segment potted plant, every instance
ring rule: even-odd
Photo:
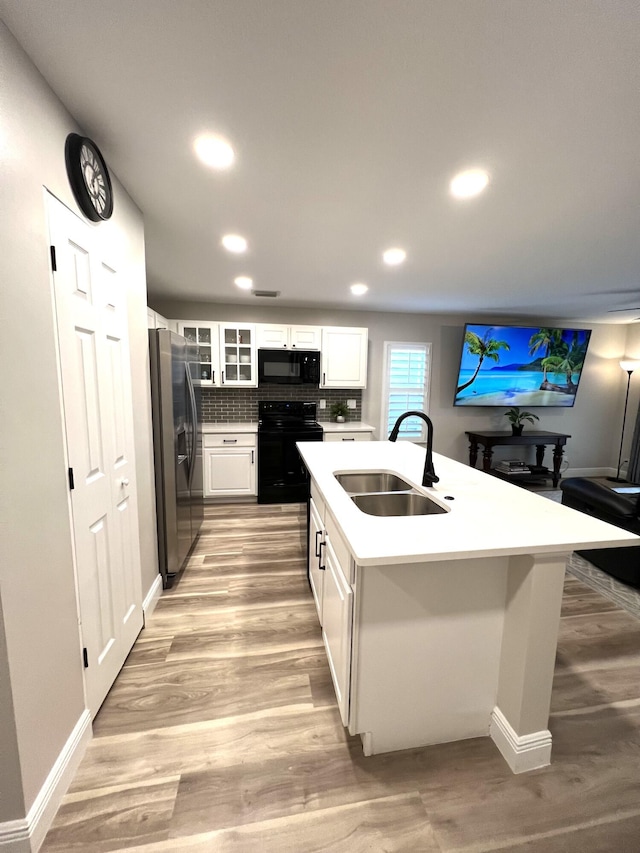
[[[524,422],[527,421],[534,423],[534,421],[539,420],[538,416],[528,411],[521,411],[519,407],[513,407],[504,413],[511,424],[513,436],[518,436],[522,434],[524,426]]]
[[[331,417],[337,422],[340,423],[344,423],[349,410],[346,403],[340,402],[336,402],[331,405],[330,410]]]

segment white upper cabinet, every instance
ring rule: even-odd
[[[303,326],[299,325],[293,326],[270,324],[259,324],[256,326],[257,348],[295,348],[307,350],[319,350],[321,346],[321,326]]]
[[[256,356],[256,327],[252,324],[242,324],[220,323],[219,328],[221,383],[222,387],[256,387],[258,383]]]
[[[177,331],[177,321],[168,320],[151,308],[147,307],[147,311],[148,329],[168,329],[172,331]]]
[[[184,336],[188,342],[196,344],[198,348],[198,358],[199,364],[198,375],[203,386],[216,386],[220,384],[219,351],[218,324],[204,321],[187,321],[179,320],[178,325],[178,333]]]
[[[321,361],[321,388],[365,388],[367,375],[367,360],[368,328],[322,327]]]

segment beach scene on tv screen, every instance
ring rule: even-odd
[[[465,329],[461,361],[454,405],[495,406],[573,406],[589,341],[590,331],[539,327],[493,326],[468,324]]]

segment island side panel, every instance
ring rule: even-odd
[[[376,753],[488,735],[492,711],[496,704],[506,596],[508,557],[494,557],[404,565],[357,567],[350,720],[349,732],[362,734],[367,752]]]
[[[567,554],[533,555],[510,557],[504,632],[500,667],[497,706],[492,715],[491,736],[514,772],[518,773],[549,765],[551,752],[551,735],[548,729],[548,722]]]

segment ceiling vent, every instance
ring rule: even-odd
[[[254,296],[259,297],[269,297],[274,298],[280,296],[280,291],[260,290],[252,291]]]

